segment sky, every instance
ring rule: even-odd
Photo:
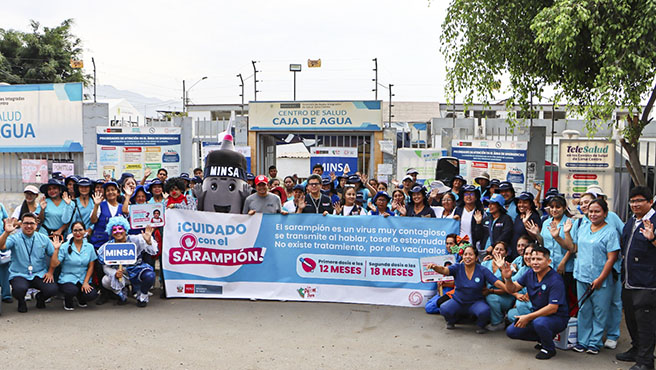
[[[91,56],[96,60],[98,85],[108,85],[164,100],[182,99],[182,81],[186,80],[190,102],[196,104],[239,103],[241,91],[237,74],[241,73],[245,80],[245,101],[253,100],[253,60],[257,62],[258,100],[293,100],[293,73],[288,71],[290,62],[303,64],[302,71],[297,74],[297,100],[341,100],[374,99],[374,58],[378,58],[378,75],[379,83],[378,100],[389,99],[387,84],[393,84],[394,101],[444,101],[445,63],[439,49],[439,37],[448,2],[439,0],[422,0],[294,1],[290,0],[216,1],[157,1],[67,2],[38,0],[12,3],[3,7],[3,28],[29,31],[30,19],[52,28],[68,18],[74,18],[73,33],[83,40],[85,73],[92,73]],[[307,60],[321,58],[322,68],[307,68]]]

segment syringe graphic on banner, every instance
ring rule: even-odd
[[[304,271],[308,272],[312,272],[316,267],[316,262],[313,260],[309,258],[305,258],[301,257],[299,260]]]

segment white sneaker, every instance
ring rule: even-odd
[[[604,344],[604,347],[610,349],[616,349],[617,344],[617,340],[607,339]]]
[[[503,322],[500,323],[495,325],[489,324],[485,327],[488,330],[493,332],[496,331],[504,330],[505,328],[505,323]]]
[[[73,311],[74,309],[74,307],[67,307],[66,303],[64,301],[64,305],[63,303],[64,310],[69,311]]]

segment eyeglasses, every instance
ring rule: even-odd
[[[112,233],[117,233],[124,232],[125,230],[123,226],[113,226],[112,229]]]
[[[644,202],[647,202],[648,200],[643,198],[641,199],[637,199],[629,200],[629,204],[636,204]]]
[[[317,186],[321,185],[321,183],[308,183],[308,186]]]
[[[82,229],[75,229],[71,231],[75,233],[83,232],[86,230]]]
[[[475,196],[475,193],[471,192],[468,192],[464,193],[464,196]]]

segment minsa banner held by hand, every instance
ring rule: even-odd
[[[167,297],[226,298],[247,298],[285,300],[308,300],[406,306],[422,306],[436,291],[436,282],[422,282],[422,258],[447,255],[445,244],[445,235],[459,232],[459,223],[454,219],[440,219],[364,216],[326,216],[310,214],[270,214],[240,215],[171,209],[166,211],[163,247],[163,264]]]

